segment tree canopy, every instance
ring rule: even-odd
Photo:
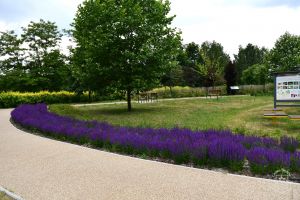
[[[170,1],[144,0],[85,0],[79,7],[73,25],[73,34],[77,46],[74,52],[74,64],[77,69],[84,78],[81,80],[99,80],[96,84],[92,84],[92,89],[102,89],[111,87],[119,91],[126,91],[127,95],[128,110],[131,111],[131,96],[134,92],[151,88],[158,84],[165,71],[174,64],[180,44],[180,33],[174,28],[170,26],[174,16],[169,16],[170,6]],[[90,84],[83,84],[86,86]]]
[[[287,32],[279,38],[276,42],[274,47],[267,56],[267,65],[268,63],[270,70],[271,68],[274,72],[278,72],[291,71],[300,64],[300,36],[296,35],[293,35]]]
[[[0,78],[0,87],[4,90],[31,91],[49,90],[51,91],[63,89],[65,88],[65,82],[69,74],[65,58],[61,53],[59,49],[59,44],[61,39],[61,35],[55,23],[48,21],[41,20],[38,22],[30,22],[27,27],[23,28],[23,33],[19,36],[12,31],[5,32],[0,33],[0,67],[1,71]]]
[[[259,48],[259,47],[250,43],[244,48],[241,46],[239,46],[239,50],[237,55],[234,55],[238,75],[236,75],[240,78],[238,80],[240,83],[240,79],[242,75],[243,71],[247,69],[253,65],[258,64],[263,64],[265,56],[267,52],[267,49],[263,48]]]
[[[259,64],[257,64],[250,67],[243,71],[243,73],[241,79],[243,84],[263,85],[265,85],[270,78],[269,77],[269,73],[268,69],[265,65]]]
[[[212,42],[206,42],[202,43],[200,51],[201,55],[203,59],[203,64],[199,64],[197,69],[201,75],[205,78],[205,86],[215,86],[215,84],[223,78],[224,70],[230,59],[229,55],[224,52],[223,47],[220,43],[214,41]]]

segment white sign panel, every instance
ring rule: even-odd
[[[296,100],[300,100],[300,76],[298,75],[291,75],[287,76],[279,76],[276,78],[277,82],[276,87],[277,91],[276,95],[277,100],[287,100],[291,101]]]

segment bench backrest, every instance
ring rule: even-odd
[[[217,95],[221,94],[221,90],[219,89],[210,89],[212,90],[208,90],[208,94],[219,94]]]

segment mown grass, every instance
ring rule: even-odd
[[[56,104],[50,106],[50,111],[57,113],[61,115],[71,116],[78,119],[106,121],[114,125],[128,126],[135,127],[171,128],[175,127],[188,128],[195,130],[218,129],[230,129],[237,133],[265,136],[279,137],[283,135],[287,135],[295,137],[300,140],[300,121],[292,121],[288,119],[267,119],[263,117],[264,109],[273,107],[273,98],[262,96],[258,97],[246,96],[238,96],[236,97],[223,97],[219,99],[198,99],[182,100],[178,99],[173,101],[159,101],[158,103],[138,104],[133,104],[133,112],[127,112],[126,108],[126,104],[100,105],[76,107],[69,105]],[[285,111],[289,114],[300,114],[300,108],[286,108]]]
[[[8,196],[3,192],[0,192],[0,200],[12,200],[14,199]]]

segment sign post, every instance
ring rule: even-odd
[[[280,103],[285,103],[296,102],[300,103],[300,73],[298,72],[287,72],[285,73],[276,73],[274,77],[274,109],[275,111],[277,107],[300,107],[300,104],[277,104]]]

